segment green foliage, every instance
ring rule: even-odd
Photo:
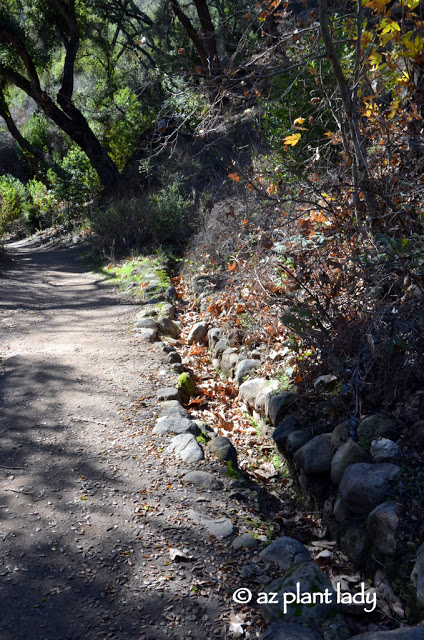
[[[116,201],[104,209],[97,209],[91,213],[92,229],[98,238],[103,250],[110,255],[135,247],[141,248],[147,244],[169,243],[177,245],[186,239],[190,231],[188,216],[190,202],[180,193],[178,181],[156,193]]]
[[[30,118],[26,124],[22,128],[22,132],[25,138],[34,146],[43,152],[47,152],[49,149],[49,142],[48,138],[49,124],[46,118],[41,113],[35,112]]]
[[[116,119],[106,131],[103,140],[104,144],[109,150],[110,155],[121,172],[127,161],[131,156],[138,140],[141,135],[152,123],[154,116],[151,109],[146,109],[135,94],[127,87],[118,90],[115,94],[113,101],[116,108]]]
[[[50,168],[47,173],[55,196],[58,200],[66,203],[70,211],[74,211],[99,193],[101,184],[96,171],[91,165],[89,160],[85,153],[77,146],[73,146],[59,163],[62,172],[57,173]]]
[[[28,199],[24,184],[17,179],[10,175],[0,176],[0,232],[3,232],[6,226],[18,218],[26,208],[28,205]]]
[[[29,180],[26,186],[31,202],[31,204],[24,213],[24,220],[32,230],[46,228],[52,224],[57,214],[58,202],[57,198],[53,190],[48,188],[46,185],[34,178]]]

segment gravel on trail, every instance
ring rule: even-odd
[[[203,640],[228,637],[228,620],[232,610],[231,590],[246,551],[233,552],[230,539],[218,540],[189,518],[192,509],[218,519],[248,509],[231,500],[231,481],[225,477],[225,465],[210,458],[191,465],[166,452],[170,436],[152,436],[151,432],[159,412],[156,393],[159,388],[175,384],[176,378],[159,346],[140,341],[132,328],[138,306],[119,298],[108,281],[86,269],[78,258],[78,249],[25,240],[8,246],[11,263],[0,279],[0,640],[69,640],[108,638],[166,639],[198,638]],[[225,486],[218,492],[182,482],[183,470],[212,471]]]

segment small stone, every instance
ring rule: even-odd
[[[392,483],[399,478],[401,471],[400,467],[396,465],[387,463],[374,464],[364,463],[358,463],[350,466],[346,469],[339,487],[339,492],[342,499],[348,509],[356,514],[366,515],[385,500],[390,495]]]
[[[168,354],[168,362],[172,364],[173,363],[181,363],[181,356],[175,351],[173,351]]]
[[[285,392],[270,397],[268,404],[268,412],[267,416],[270,420],[273,426],[277,426],[289,412],[293,405],[295,397],[296,397],[294,393],[289,392]]]
[[[199,434],[199,430],[196,424],[189,419],[178,416],[162,417],[157,420],[156,425],[153,430],[153,433],[157,435],[159,434],[172,433],[178,434],[185,433],[189,433],[197,436]]]
[[[386,438],[380,438],[380,439],[372,441],[370,451],[373,461],[377,463],[384,462],[399,462],[402,457],[402,453],[398,445],[393,441]]]
[[[178,391],[184,403],[188,403],[191,397],[193,397],[195,393],[195,385],[189,373],[186,372],[181,374],[178,378]]]
[[[243,380],[248,374],[259,366],[260,366],[260,362],[255,359],[247,359],[240,361],[237,365],[235,374],[235,378],[236,384],[240,385],[243,381]]]
[[[208,324],[205,322],[197,322],[191,329],[188,335],[187,340],[188,344],[199,343],[205,343],[208,333]]]
[[[393,417],[382,414],[377,414],[366,417],[359,425],[357,431],[358,440],[365,444],[369,444],[381,436],[395,438],[399,436],[400,428]]]
[[[201,433],[208,441],[217,437],[217,435],[214,429],[204,421],[197,420],[195,421]]]
[[[341,481],[346,468],[353,464],[363,462],[370,462],[370,457],[367,451],[365,450],[353,441],[349,439],[338,448],[331,461],[331,478],[333,483],[337,486],[339,485]]]
[[[185,433],[173,437],[168,448],[169,451],[173,452],[186,462],[195,462],[204,459],[203,451],[201,447],[194,436],[193,434]]]
[[[292,455],[299,449],[313,438],[313,435],[310,430],[306,429],[299,430],[293,431],[287,436],[286,445],[286,449],[287,453]]]
[[[161,402],[159,406],[160,412],[160,417],[171,417],[175,418],[177,417],[184,418],[188,418],[190,417],[188,412],[178,401],[174,400],[170,400],[165,402]]]
[[[256,398],[255,405],[255,410],[261,415],[266,415],[270,397],[275,394],[279,387],[279,382],[275,380],[268,382],[267,386],[261,390],[258,394]]]
[[[256,398],[259,392],[266,386],[268,381],[263,378],[255,378],[242,383],[239,389],[239,397],[245,402],[249,409],[253,410],[255,407]]]
[[[394,556],[396,549],[396,532],[399,522],[400,507],[395,502],[389,501],[377,506],[369,515],[367,519],[367,527],[370,538],[373,544],[379,552],[386,556]]]
[[[162,347],[162,351],[167,354],[169,354],[176,351],[175,347],[172,345],[168,344],[164,344]]]
[[[158,390],[157,395],[157,399],[160,401],[176,400],[179,401],[181,400],[180,395],[177,389],[170,387],[166,387],[168,388],[162,388]]]
[[[172,319],[174,319],[175,315],[175,308],[172,304],[168,303],[163,303],[165,304],[160,305],[159,315],[162,316],[166,316]]]
[[[157,321],[158,325],[163,333],[170,336],[175,339],[179,337],[183,328],[180,324],[166,316],[160,316]]]
[[[245,533],[238,536],[233,540],[232,545],[233,549],[236,550],[243,548],[243,547],[248,548],[255,548],[257,545],[257,540],[253,535],[249,533]]]
[[[221,539],[229,536],[233,533],[234,529],[232,522],[229,518],[223,517],[217,519],[213,519],[202,513],[194,510],[190,510],[189,515],[194,522],[206,528],[210,535],[214,535],[216,538]]]
[[[209,349],[210,351],[214,351],[215,346],[221,338],[222,332],[220,328],[213,328],[209,330],[207,335],[208,339],[208,343]]]
[[[240,361],[245,359],[244,356],[238,353],[237,349],[233,348],[227,348],[224,352],[221,357],[220,363],[220,367],[223,374],[228,377],[233,377],[234,371],[235,368]]]
[[[172,302],[176,300],[178,294],[176,289],[174,286],[170,286],[166,289],[165,293],[165,297],[168,301]]]
[[[171,366],[171,368],[175,373],[180,374],[185,372],[185,368],[183,364],[176,362],[178,363],[173,363]]]
[[[136,333],[138,338],[151,343],[155,342],[157,338],[157,333],[156,329],[146,328],[135,328],[134,330]]]
[[[165,302],[165,296],[162,294],[158,294],[148,299],[141,303],[141,304],[148,305],[157,305],[158,303]]]
[[[267,622],[281,622],[282,616],[288,622],[299,623],[309,627],[321,628],[324,622],[331,620],[337,613],[338,607],[335,594],[330,581],[313,560],[295,565],[285,575],[274,580],[262,590],[266,593],[277,593],[274,603],[270,602],[258,605]],[[307,604],[301,604],[293,602],[287,606],[288,610],[284,611],[284,597],[286,593],[296,593],[297,584],[301,584],[301,593],[313,594],[316,592],[327,593],[329,597],[327,601]]]
[[[287,439],[290,434],[295,431],[299,430],[299,424],[295,416],[289,416],[282,420],[272,434],[272,438],[276,444],[279,451],[285,453],[287,444]]]
[[[307,474],[313,475],[329,473],[331,468],[332,453],[331,446],[331,434],[320,434],[312,439],[295,452],[294,456],[294,460],[299,467]]]
[[[183,476],[182,481],[185,483],[191,483],[200,488],[211,490],[218,490],[223,487],[222,482],[217,479],[213,474],[207,472],[201,471],[189,471]]]
[[[139,328],[144,328],[153,329],[157,332],[157,323],[153,318],[149,317],[139,319],[134,322],[134,327]]]
[[[221,436],[213,439],[209,444],[209,450],[221,461],[228,461],[232,462],[235,467],[237,467],[237,454],[236,450],[230,440],[225,437]]]
[[[283,571],[287,571],[292,565],[305,562],[313,561],[306,547],[298,541],[289,537],[283,536],[278,538],[260,552],[259,557],[263,560],[273,562],[279,566]]]
[[[348,436],[347,435],[345,421],[336,426],[331,435],[331,440],[332,452],[335,453],[340,446],[348,440]]]
[[[221,357],[225,350],[227,350],[230,346],[227,340],[223,339],[220,339],[220,340],[216,342],[213,351],[217,358]]]

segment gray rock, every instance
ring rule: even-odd
[[[197,420],[195,421],[202,435],[208,440],[214,439],[218,436],[217,435],[214,429],[204,421]]]
[[[341,498],[337,497],[334,505],[333,512],[334,517],[337,522],[342,525],[346,524],[351,519],[353,514],[348,509]]]
[[[367,527],[370,538],[373,544],[380,553],[387,556],[393,556],[396,550],[396,532],[399,522],[400,508],[394,501],[386,502],[376,507],[369,515],[367,521]]]
[[[165,316],[160,316],[157,321],[158,325],[163,333],[172,337],[173,338],[177,338],[180,336],[182,329],[181,325],[175,321]]]
[[[213,519],[202,513],[194,510],[190,510],[189,515],[194,522],[206,528],[210,535],[214,535],[216,538],[221,539],[229,536],[233,533],[234,529],[232,522],[229,518],[223,517],[217,519]]]
[[[340,483],[346,468],[353,464],[363,462],[370,462],[370,456],[366,450],[365,450],[352,440],[349,439],[338,448],[331,461],[331,480],[337,487]]]
[[[349,510],[357,514],[366,515],[385,500],[390,495],[392,483],[400,476],[401,470],[399,466],[387,463],[376,464],[362,463],[359,463],[349,466],[345,471],[339,487],[340,496]]]
[[[162,350],[163,352],[168,354],[176,351],[175,346],[169,344],[165,344],[162,346]]]
[[[200,488],[211,490],[220,490],[223,486],[222,482],[217,479],[213,474],[207,472],[201,471],[190,471],[183,476],[182,481],[185,483],[191,483]]]
[[[168,450],[173,452],[186,462],[195,462],[204,459],[203,451],[193,434],[185,433],[173,437],[169,446]]]
[[[402,457],[402,453],[398,445],[393,441],[386,438],[380,438],[380,439],[372,441],[370,451],[373,461],[377,463],[384,462],[399,462]]]
[[[291,432],[287,437],[286,444],[286,450],[291,456],[299,449],[313,438],[313,435],[310,430],[306,429],[302,429]]]
[[[136,333],[138,338],[151,343],[155,342],[157,338],[157,333],[156,329],[146,328],[133,328]]]
[[[271,420],[272,425],[276,427],[287,414],[292,407],[295,399],[295,394],[290,392],[285,392],[270,397],[268,403],[268,410],[267,417]]]
[[[160,306],[159,315],[162,316],[167,316],[172,319],[174,319],[175,315],[175,308],[172,304],[168,303],[165,303]]]
[[[165,296],[168,301],[172,302],[176,300],[177,296],[177,291],[175,287],[174,286],[170,286],[166,289],[165,294]]]
[[[220,358],[226,349],[227,350],[230,346],[228,342],[228,341],[224,339],[220,339],[220,340],[216,342],[213,351],[216,357]]]
[[[164,292],[164,288],[160,286],[160,285],[158,281],[152,281],[150,284],[146,285],[143,289],[143,293],[146,297],[149,295],[154,294],[154,295],[163,293]]]
[[[356,635],[350,638],[350,640],[424,640],[424,626],[418,626],[416,627],[405,627],[389,631],[375,631]]]
[[[163,415],[171,409],[177,408],[177,411],[181,411],[186,418],[188,414],[187,410],[183,407],[181,405],[179,401],[177,400],[167,400],[165,401],[160,402],[159,407],[161,413],[161,417]]]
[[[189,414],[187,410],[176,400],[170,400],[165,402],[161,402],[159,406],[160,412],[160,417],[170,417],[177,418],[175,417],[185,418],[189,418]]]
[[[260,362],[255,359],[245,359],[240,361],[237,365],[235,373],[235,378],[236,384],[240,385],[243,381],[244,377],[248,375],[248,374],[259,366],[260,366]]]
[[[148,305],[155,305],[162,302],[165,302],[165,297],[163,294],[159,294],[147,299],[143,302],[141,302],[141,304]]]
[[[197,322],[191,329],[188,335],[187,340],[188,344],[199,343],[204,343],[206,340],[208,332],[208,322]]]
[[[248,380],[240,385],[239,392],[239,396],[245,403],[249,409],[253,410],[255,407],[256,398],[258,394],[267,384],[267,380],[263,378],[253,378],[255,379]]]
[[[279,423],[279,424],[272,434],[272,438],[276,444],[279,450],[284,453],[286,451],[287,439],[289,435],[295,431],[299,430],[299,424],[295,416],[289,416]]]
[[[181,356],[175,351],[173,351],[168,354],[168,362],[172,364],[175,363],[181,363]]]
[[[237,467],[237,453],[235,448],[229,439],[225,437],[221,436],[213,439],[209,444],[209,450],[221,461],[229,461],[233,463],[234,467]]]
[[[168,388],[162,388],[158,390],[157,395],[157,399],[160,401],[166,401],[175,400],[180,401],[181,398],[177,389],[170,387],[166,387]]]
[[[378,439],[380,436],[392,438],[396,439],[399,435],[400,429],[396,421],[393,417],[382,414],[377,414],[366,417],[359,425],[357,431],[358,440],[366,444],[370,444],[374,440]]]
[[[137,313],[136,318],[136,320],[138,320],[149,317],[155,317],[159,315],[159,311],[157,306],[151,305],[153,306],[145,306],[141,311]]]
[[[223,374],[228,377],[233,377],[234,371],[238,363],[242,360],[244,360],[244,356],[238,353],[237,349],[233,348],[229,348],[224,351],[221,357],[220,366]]]
[[[193,279],[192,284],[192,289],[194,293],[201,293],[208,287],[210,282],[208,277],[200,275]]]
[[[320,434],[312,439],[295,452],[293,457],[297,465],[307,474],[313,475],[329,473],[331,468],[332,451],[331,446],[331,434]]]
[[[348,525],[341,538],[341,545],[351,561],[356,566],[362,564],[366,554],[368,555],[368,549],[367,545],[368,539],[365,524],[357,520],[350,520]]]
[[[420,545],[420,546],[417,552],[416,561],[413,568],[411,575],[411,580],[413,584],[416,589],[417,595],[417,600],[420,605],[424,607],[424,543]]]
[[[315,631],[302,625],[285,622],[276,622],[271,625],[261,637],[260,640],[322,640],[322,637]]]
[[[348,438],[346,430],[345,421],[336,426],[331,435],[331,444],[333,453],[335,453],[340,446],[344,443],[347,442]]]
[[[261,415],[267,415],[267,410],[269,406],[269,400],[271,396],[275,394],[279,387],[279,383],[276,379],[272,381],[268,382],[267,386],[259,392],[256,398],[255,405],[255,410]]]
[[[176,362],[178,363],[173,363],[171,366],[171,368],[175,373],[180,374],[184,372],[185,372],[185,368],[183,364]]]
[[[137,319],[134,323],[134,327],[139,328],[144,328],[153,329],[157,332],[157,322],[151,317],[143,317],[145,318]]]
[[[257,545],[257,540],[253,535],[249,533],[245,533],[238,536],[233,540],[232,545],[233,549],[237,550],[243,548],[255,548]]]
[[[158,419],[152,433],[157,435],[160,434],[171,433],[180,434],[189,433],[197,436],[200,432],[195,422],[183,417],[178,416],[172,417],[162,417]]]
[[[304,562],[308,562],[312,560],[311,556],[303,544],[293,538],[282,536],[274,541],[259,553],[259,557],[263,560],[273,562],[279,566],[283,571],[287,571],[292,565]]]
[[[215,347],[218,342],[221,338],[222,332],[220,328],[213,328],[208,331],[208,344],[209,350],[214,352]]]
[[[265,619],[269,622],[280,621],[283,616],[285,621],[299,623],[312,628],[321,628],[322,624],[336,615],[339,608],[336,602],[336,597],[328,577],[323,573],[315,562],[311,561],[298,564],[284,576],[278,578],[266,586],[263,591],[268,594],[277,593],[278,604],[258,604]],[[316,597],[316,603],[298,603],[286,600],[287,606],[284,610],[285,596],[288,598],[287,594],[296,594],[298,582],[300,586],[300,594],[310,594],[310,598]],[[319,601],[328,593],[328,603]],[[318,597],[318,593],[324,595]]]

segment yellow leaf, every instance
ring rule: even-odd
[[[376,51],[372,51],[374,52],[368,58],[370,62],[374,67],[378,67],[382,62],[382,55]]]
[[[294,147],[299,141],[301,137],[301,133],[297,133],[285,137],[283,141],[283,145],[288,145]]]
[[[305,122],[305,118],[299,117],[295,119],[293,124],[296,125],[301,125]]]

